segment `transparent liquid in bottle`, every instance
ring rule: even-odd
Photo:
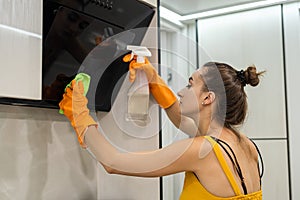
[[[144,122],[148,119],[149,105],[149,88],[147,78],[144,72],[140,70],[138,70],[137,69],[135,82],[133,84],[130,88],[128,94],[128,105],[127,120],[138,121],[144,121]]]

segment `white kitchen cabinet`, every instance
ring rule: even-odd
[[[0,58],[1,72],[2,76],[0,80],[0,96],[7,97],[30,99],[41,99],[41,85],[42,57],[42,1],[38,0],[30,0],[26,1],[0,1],[0,11],[1,15],[0,20]]]

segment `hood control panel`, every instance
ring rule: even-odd
[[[98,6],[100,6],[106,9],[111,10],[113,7],[113,1],[111,0],[90,0],[90,2]]]

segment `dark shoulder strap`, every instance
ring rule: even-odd
[[[242,192],[241,192],[233,174],[227,162],[224,157],[223,153],[219,144],[210,136],[204,136],[211,144],[213,148],[213,150],[224,172],[230,184],[236,195],[237,196],[243,195],[242,194]]]
[[[234,167],[240,178],[242,187],[243,188],[244,194],[248,194],[247,189],[245,184],[244,179],[242,172],[242,171],[238,162],[235,154],[231,147],[224,141],[214,137],[212,137],[222,148],[228,156],[232,163]],[[230,151],[232,153],[230,154],[228,151],[223,145],[223,144],[227,146]],[[231,155],[231,154],[233,155],[233,159]]]
[[[263,176],[264,172],[264,166],[263,159],[258,147],[254,141],[252,139],[248,138],[253,144],[255,147],[258,153],[260,160],[261,165],[261,169],[260,170],[259,160],[258,163],[258,172],[260,176],[260,186],[261,184],[261,180]]]

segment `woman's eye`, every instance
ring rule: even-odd
[[[79,27],[82,31],[83,30],[90,24],[86,22],[82,22],[80,24],[79,22]]]
[[[190,84],[189,84],[186,86],[188,89],[191,88],[192,85]]]

